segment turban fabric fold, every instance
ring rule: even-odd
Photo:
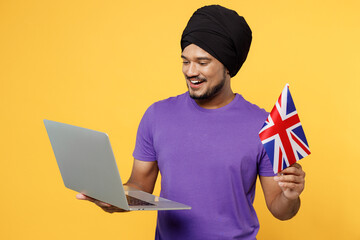
[[[181,46],[182,52],[189,44],[195,44],[207,52],[221,62],[228,70],[231,77],[235,76],[245,61],[251,44],[252,37],[252,33],[250,28],[243,17],[239,15],[234,11],[218,5],[210,5],[198,9],[191,17],[182,35],[181,42]]]

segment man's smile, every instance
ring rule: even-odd
[[[194,78],[186,77],[187,81],[188,79],[189,85],[190,87],[194,89],[197,89],[201,87],[206,80],[205,78],[193,77]]]

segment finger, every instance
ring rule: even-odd
[[[87,200],[94,203],[100,207],[108,207],[113,206],[109,204],[98,200],[94,198],[88,196],[80,193],[79,192],[76,196],[77,199],[82,200]]]
[[[285,169],[280,172],[281,175],[293,174],[294,175],[299,175],[301,174],[301,170],[295,167],[289,167]]]
[[[81,193],[78,193],[76,196],[77,199],[80,200],[87,200],[88,197],[85,195]]]
[[[100,207],[104,208],[108,208],[112,207],[112,205],[101,201],[95,200],[94,203]]]
[[[275,176],[274,179],[275,181],[280,182],[287,182],[298,183],[302,183],[304,182],[304,178],[302,176],[292,175],[284,175],[280,176]]]
[[[87,200],[92,202],[99,201],[95,199],[84,194],[80,193],[79,192],[76,196],[77,199],[82,200]]]
[[[304,172],[300,166],[300,169],[297,165],[295,166],[291,166],[283,170],[278,174],[283,175],[287,175],[291,174],[300,176],[305,174],[304,173]]]
[[[279,182],[279,186],[284,188],[287,189],[296,189],[302,186],[298,185],[300,184],[289,182]]]
[[[302,169],[302,166],[298,163],[297,162],[293,164],[292,163],[291,167],[296,167],[294,168]]]

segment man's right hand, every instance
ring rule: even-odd
[[[134,159],[134,163],[132,173],[129,180],[125,185],[127,185],[152,194],[154,188],[157,177],[159,171],[158,166],[156,161],[152,162],[142,161]],[[79,193],[76,196],[77,199],[82,200],[86,200],[94,203],[105,211],[109,213],[120,212],[128,212],[128,211],[98,200],[83,194]]]
[[[125,210],[112,205],[98,200],[85,195],[80,193],[79,192],[76,196],[77,199],[82,200],[86,200],[94,203],[101,208],[106,212],[110,213],[119,212],[129,212]]]

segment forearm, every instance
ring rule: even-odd
[[[290,219],[296,215],[300,207],[300,202],[301,202],[299,197],[293,200],[288,200],[290,199],[286,198],[283,192],[282,192],[277,195],[277,196],[272,202],[270,206],[269,205],[269,209],[273,216],[280,220],[286,220]]]
[[[149,186],[145,184],[143,186],[142,184],[132,180],[133,179],[130,179],[123,185],[138,189],[139,190],[150,193],[151,195],[152,193],[154,188],[153,186]]]

